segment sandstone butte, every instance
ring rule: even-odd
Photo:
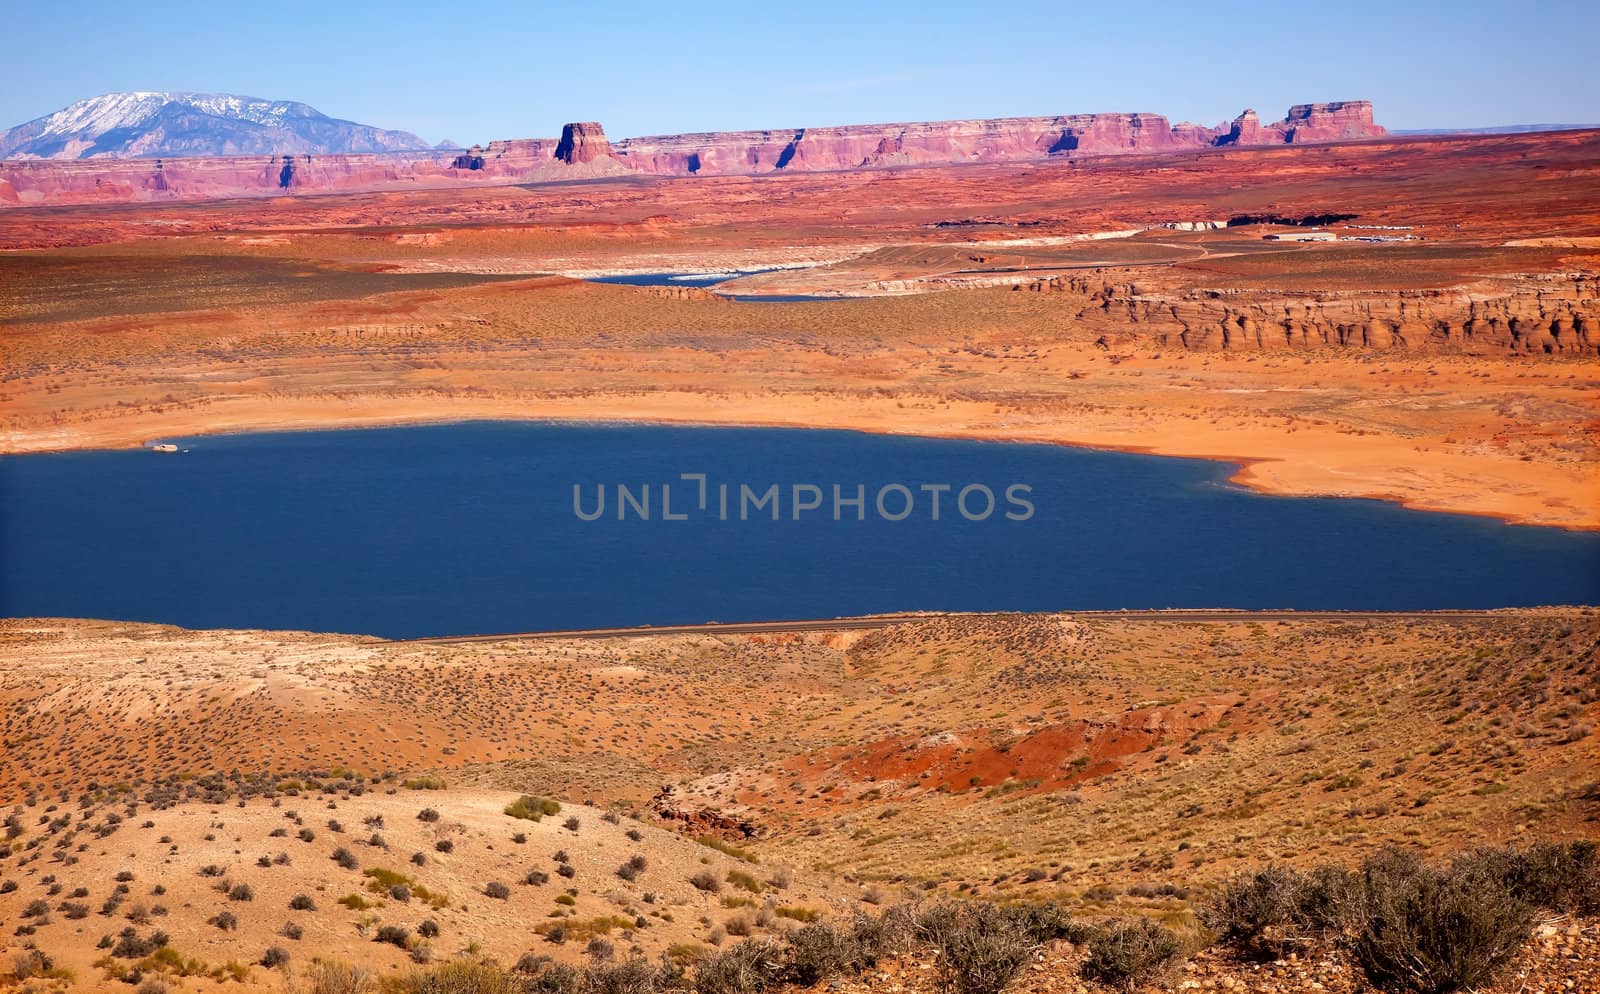
[[[1252,109],[1217,127],[1170,123],[1162,114],[1110,113],[648,136],[610,142],[598,122],[567,123],[560,137],[498,141],[468,150],[348,155],[284,155],[161,159],[17,160],[0,162],[0,206],[204,199],[395,188],[444,187],[476,183],[541,182],[623,176],[747,175],[780,171],[803,172],[901,166],[1042,160],[1059,157],[1176,151],[1214,147],[1324,143],[1382,137],[1387,131],[1375,123],[1369,100],[1293,105],[1283,120],[1264,125]]]

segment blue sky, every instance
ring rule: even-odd
[[[1250,105],[1273,121],[1293,102],[1372,98],[1380,123],[1396,128],[1600,121],[1600,84],[1594,83],[1594,45],[1600,38],[1600,2],[1150,5],[1133,2],[885,3],[685,3],[513,4],[484,0],[444,3],[195,3],[171,0],[161,3],[28,3],[4,15],[9,55],[0,71],[0,128],[41,116],[83,97],[116,90],[184,89],[302,100],[334,116],[461,142],[555,134],[566,120],[599,120],[613,137],[704,130],[1105,111],[1147,111],[1212,125]]]

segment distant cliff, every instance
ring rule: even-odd
[[[631,138],[612,145],[617,158],[636,171],[657,174],[739,174],[786,170],[844,170],[884,166],[1030,160],[1058,156],[1158,152],[1218,146],[1324,142],[1383,136],[1386,130],[1374,123],[1370,101],[1296,105],[1282,122],[1239,130],[1240,121],[1255,121],[1255,111],[1247,111],[1233,124],[1207,128],[1190,124],[1171,125],[1162,114],[1116,113],[849,126],[771,131],[728,132]]]
[[[535,183],[639,174],[668,176],[731,175],[1037,160],[1064,157],[1168,152],[1230,146],[1263,146],[1344,141],[1384,136],[1367,100],[1292,106],[1283,120],[1263,125],[1253,110],[1214,127],[1172,123],[1157,114],[1113,113],[650,136],[609,141],[599,122],[566,124],[561,137],[498,141],[461,152],[411,152],[369,155],[300,155],[0,162],[0,204],[15,205],[214,198],[483,183]]]

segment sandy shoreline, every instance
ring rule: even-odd
[[[1500,487],[1485,487],[1481,470],[1462,480],[1444,455],[1410,453],[1403,439],[1360,439],[1360,447],[1372,465],[1363,468],[1355,453],[1328,448],[1328,442],[1279,446],[1235,442],[1231,451],[1221,439],[1160,422],[1137,433],[1060,422],[1006,426],[960,415],[975,413],[960,409],[943,411],[946,416],[905,417],[905,411],[814,397],[807,417],[779,414],[780,405],[794,409],[797,398],[756,398],[740,403],[693,392],[649,396],[525,399],[367,397],[282,400],[218,399],[201,412],[141,412],[59,428],[0,432],[0,454],[15,454],[136,448],[176,438],[245,433],[352,429],[499,420],[531,422],[853,430],[870,433],[1013,443],[1055,444],[1088,449],[1205,460],[1234,466],[1228,482],[1263,495],[1282,497],[1335,497],[1382,500],[1415,510],[1489,517],[1509,524],[1557,527],[1575,531],[1600,530],[1600,507],[1584,499],[1600,492],[1593,467],[1563,480],[1544,467],[1529,467],[1519,479],[1511,472],[1519,463],[1502,465]]]

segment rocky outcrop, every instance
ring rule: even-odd
[[[749,174],[779,171],[845,170],[889,166],[1040,159],[1067,153],[1096,154],[1165,151],[1183,146],[1163,116],[1137,114],[1096,114],[1061,117],[1017,118],[815,128],[786,131],[756,131],[657,136],[629,139],[615,143],[616,155],[636,171],[653,174]],[[1190,138],[1190,148],[1204,143]]]
[[[732,303],[731,298],[702,287],[684,286],[644,286],[636,289],[649,295],[673,300],[718,302],[723,303]]]
[[[1187,123],[1172,125],[1162,115],[1118,113],[850,126],[772,131],[727,132],[643,137],[618,141],[614,147],[617,157],[635,171],[666,175],[749,174],[783,170],[844,170],[882,166],[1028,160],[1057,156],[1121,154],[1168,151],[1215,146],[1247,146],[1346,140],[1383,136],[1386,130],[1374,123],[1369,101],[1350,101],[1339,103],[1298,105],[1282,121],[1263,127],[1253,110],[1247,110],[1230,124],[1209,128]]]
[[[741,839],[759,839],[766,834],[762,826],[750,819],[726,814],[709,805],[687,800],[675,785],[664,785],[651,800],[650,809],[657,819],[675,825],[689,834]]]
[[[1194,290],[1182,292],[1148,292],[1133,284],[1116,284],[1089,277],[1058,277],[1016,284],[1015,291],[1068,294],[1083,335],[1109,346],[1144,342],[1196,351],[1248,352],[1320,348],[1431,351],[1458,353],[1600,356],[1600,277],[1583,273],[1519,276],[1506,286],[1394,291],[1337,291],[1276,295],[1253,290]]]
[[[1256,112],[1252,109],[1245,109],[1232,123],[1227,134],[1216,138],[1215,143],[1219,145],[1255,145],[1261,143],[1261,126]]]
[[[610,156],[612,151],[601,125],[595,122],[566,123],[554,153],[555,159],[568,165],[586,163]]]
[[[1387,131],[1374,123],[1371,102],[1363,100],[1329,103],[1301,104],[1290,108],[1285,120],[1274,125],[1273,129],[1281,134],[1284,142],[1300,144],[1349,140],[1384,135]]]
[[[491,183],[533,183],[637,174],[678,176],[749,175],[788,171],[832,171],[899,166],[1045,160],[1060,157],[1170,152],[1211,147],[1342,141],[1383,135],[1367,101],[1296,105],[1282,122],[1262,126],[1252,110],[1223,125],[1172,124],[1158,114],[1112,113],[650,136],[610,142],[598,122],[567,123],[560,137],[498,141],[461,152],[442,150],[370,155],[320,155],[0,162],[0,204],[21,205],[211,198]]]

